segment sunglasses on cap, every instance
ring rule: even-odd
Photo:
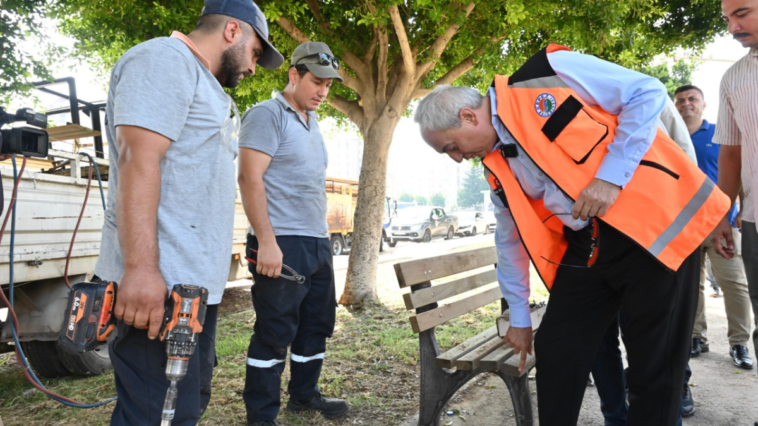
[[[302,61],[306,59],[315,58],[318,60],[317,64],[323,66],[332,66],[336,70],[340,70],[340,64],[338,59],[331,56],[325,53],[318,53],[309,55],[299,59],[293,66],[297,65]]]

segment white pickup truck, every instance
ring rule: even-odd
[[[64,281],[64,269],[72,235],[84,201],[89,163],[84,156],[67,152],[50,150],[49,155],[59,161],[70,161],[68,168],[60,174],[45,172],[53,167],[52,161],[43,159],[29,159],[18,188],[16,215],[14,259],[14,304],[19,323],[18,337],[32,366],[39,375],[50,378],[68,375],[86,375],[99,374],[111,368],[106,343],[94,351],[81,355],[74,355],[58,349],[57,341],[69,290]],[[91,279],[99,252],[104,213],[95,173],[87,204],[72,252],[68,274],[71,284]],[[244,253],[248,223],[242,207],[238,191],[234,228],[234,244],[230,259],[229,282],[249,276]],[[8,295],[9,273],[10,220],[0,246],[0,286]],[[0,353],[13,351],[10,320],[3,313],[5,307],[0,300]],[[13,171],[9,161],[0,162],[5,210],[9,207],[13,186]],[[108,160],[95,158],[96,165],[105,179],[108,173]],[[102,183],[107,198],[108,180]],[[17,159],[18,168],[22,160]]]

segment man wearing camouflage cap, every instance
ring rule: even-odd
[[[240,156],[238,181],[245,210],[250,223],[246,257],[258,260],[249,266],[255,282],[251,291],[256,314],[256,321],[248,352],[246,384],[243,395],[246,407],[248,425],[275,425],[280,406],[281,375],[285,366],[287,347],[291,345],[288,411],[317,411],[327,418],[338,418],[350,410],[347,401],[323,397],[319,391],[318,382],[325,353],[327,337],[331,337],[335,324],[336,300],[332,255],[326,218],[327,209],[325,188],[327,153],[319,128],[315,111],[326,98],[334,79],[341,82],[339,63],[325,43],[309,42],[300,45],[293,51],[286,88],[271,99],[257,105],[244,114],[239,140]],[[303,283],[285,279],[281,274],[284,263],[306,278]]]

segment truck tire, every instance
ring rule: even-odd
[[[64,349],[59,349],[60,360],[67,369],[73,374],[77,376],[93,376],[102,374],[112,369],[112,365],[109,356],[108,342],[105,342],[94,350],[82,354],[72,353]]]
[[[423,235],[422,242],[427,243],[431,242],[432,238],[432,237],[431,233],[429,229],[426,229]]]
[[[449,226],[447,233],[445,237],[445,240],[451,240],[454,236],[455,232],[452,226],[450,228]]]
[[[394,248],[397,244],[398,241],[394,240],[390,240],[388,243],[389,247]]]
[[[472,231],[470,236],[476,236],[477,234],[477,230],[475,226],[474,228],[473,226]]]
[[[332,236],[331,240],[331,244],[333,256],[338,256],[342,254],[343,254],[344,248],[344,241],[341,235],[337,234],[336,234]]]
[[[21,346],[28,361],[37,375],[47,378],[57,378],[71,375],[71,373],[62,362],[59,353],[57,346],[57,341],[29,341],[27,342],[21,342]]]

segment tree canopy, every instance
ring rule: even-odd
[[[438,192],[439,193],[434,193],[430,198],[430,202],[432,206],[445,207],[446,207],[446,199],[444,195]]]
[[[680,86],[692,84],[691,77],[692,73],[697,67],[697,63],[689,63],[684,60],[679,60],[670,68],[667,63],[640,68],[639,71],[659,79],[666,87],[670,98],[673,99],[675,90]]]
[[[0,0],[0,104],[5,104],[14,96],[28,94],[33,82],[41,80],[53,80],[49,69],[51,58],[62,53],[63,49],[50,42],[42,31],[42,23],[49,12],[49,0]],[[33,45],[33,48],[24,48],[23,43]]]
[[[483,199],[482,191],[489,190],[489,186],[485,179],[483,174],[484,172],[483,166],[479,163],[471,165],[473,166],[466,172],[461,189],[458,191],[457,200],[458,206],[464,208],[470,208],[482,203]]]

